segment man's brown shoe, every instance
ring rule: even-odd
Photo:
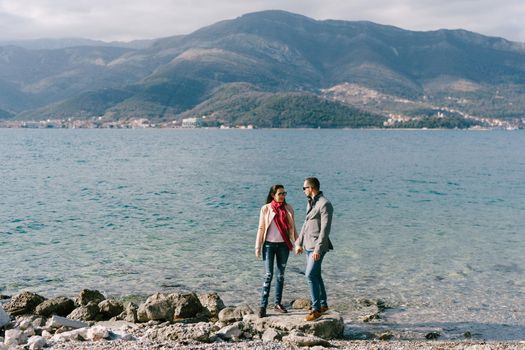
[[[321,314],[322,314],[328,311],[329,309],[329,307],[327,306],[321,306],[320,310],[319,310]]]
[[[314,310],[313,310],[306,316],[305,321],[313,321],[321,317],[322,315],[320,311]]]

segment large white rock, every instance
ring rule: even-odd
[[[81,321],[73,320],[63,317],[54,315],[51,319],[50,324],[51,327],[58,328],[63,326],[72,328],[77,329],[88,327],[87,323]]]
[[[2,327],[10,322],[10,317],[4,310],[0,304],[0,327]]]
[[[63,333],[55,334],[51,339],[52,342],[60,342],[71,341],[84,340],[88,339],[87,332],[88,332],[88,328],[79,328],[81,329],[77,329]]]
[[[8,350],[7,346],[6,346],[2,343],[0,341],[0,350]]]

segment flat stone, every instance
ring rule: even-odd
[[[330,311],[324,314],[318,319],[314,321],[305,321],[306,312],[291,310],[288,314],[270,315],[261,319],[255,315],[246,315],[243,320],[246,323],[252,324],[254,329],[263,334],[268,328],[272,328],[289,333],[295,330],[325,339],[335,339],[342,338],[344,330],[344,322],[340,314],[334,311]]]
[[[300,347],[311,347],[318,346],[327,347],[331,347],[330,343],[324,339],[311,335],[307,335],[301,332],[295,330],[287,336],[283,337],[282,342]]]
[[[99,325],[104,327],[112,331],[124,331],[130,329],[137,329],[140,327],[134,323],[123,320],[118,320],[116,321],[105,321],[97,322],[96,326],[97,325]]]
[[[57,342],[74,341],[80,340],[81,341],[86,340],[89,338],[87,336],[88,328],[81,328],[70,331],[56,334],[51,338],[52,343],[53,342]]]
[[[51,319],[50,324],[51,327],[56,328],[62,327],[62,326],[71,328],[76,329],[88,327],[88,324],[84,322],[76,320],[72,320],[64,317],[54,315]]]
[[[212,323],[202,322],[194,324],[187,324],[179,323],[173,324],[160,328],[149,329],[143,337],[144,339],[166,341],[164,340],[175,341],[188,341],[209,342],[210,340],[211,333],[216,330]]]

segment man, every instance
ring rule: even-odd
[[[314,177],[310,177],[305,179],[303,186],[303,190],[308,200],[306,217],[299,236],[295,244],[295,253],[299,254],[306,250],[306,255],[307,261],[305,274],[308,280],[309,288],[311,297],[312,307],[311,311],[304,320],[311,321],[315,320],[328,310],[326,291],[321,274],[321,265],[325,254],[333,248],[332,244],[329,238],[333,213],[333,207],[329,200],[325,198],[320,190],[320,183],[318,179]]]

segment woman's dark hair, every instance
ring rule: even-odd
[[[272,186],[271,186],[266,200],[266,204],[271,203],[274,198],[273,197],[276,193],[279,188],[284,189],[284,186],[280,184],[276,184]],[[283,201],[286,202],[286,200]]]

